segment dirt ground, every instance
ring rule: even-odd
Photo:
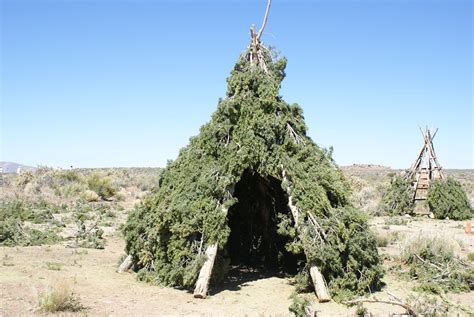
[[[62,245],[31,247],[0,247],[0,256],[2,263],[0,270],[0,315],[6,316],[28,315],[38,313],[38,304],[39,296],[52,288],[65,283],[71,287],[87,310],[76,315],[107,316],[145,315],[176,316],[288,316],[289,297],[293,290],[290,278],[262,276],[256,273],[248,273],[233,279],[216,289],[211,289],[211,296],[204,300],[196,299],[187,291],[148,285],[137,281],[134,273],[119,274],[115,272],[120,258],[123,254],[123,240],[118,233],[111,231],[107,237],[107,244],[104,250],[67,248]],[[409,219],[405,225],[386,225],[387,218],[379,217],[372,221],[377,231],[383,234],[393,231],[399,231],[402,236],[418,235],[420,231],[443,234],[458,242],[460,255],[474,251],[474,236],[464,234],[462,223],[454,221],[439,221],[426,218],[420,219]],[[410,294],[411,284],[388,272],[385,278],[387,286],[376,296],[381,299],[387,298],[389,292],[403,298]],[[331,302],[322,304],[314,304],[319,316],[349,316],[355,309]],[[367,304],[368,311],[377,316],[385,316],[390,313],[402,313],[404,309],[394,306],[379,304]],[[448,297],[454,301],[474,309],[474,292],[464,294],[453,294]],[[397,243],[381,248],[381,254],[397,254]],[[53,263],[60,267],[59,271],[49,268],[48,263]]]

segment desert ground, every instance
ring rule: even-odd
[[[294,289],[292,277],[276,273],[253,271],[235,268],[223,284],[212,286],[208,299],[195,299],[189,291],[158,286],[137,281],[135,272],[115,273],[124,255],[124,240],[120,228],[135,204],[157,184],[159,169],[113,169],[60,171],[41,167],[38,171],[21,174],[2,174],[0,199],[4,204],[21,201],[45,213],[46,220],[23,220],[21,230],[49,230],[55,234],[55,238],[46,237],[40,246],[33,241],[21,240],[25,235],[20,232],[17,245],[0,247],[0,316],[10,316],[42,314],[41,298],[55,290],[64,289],[71,291],[80,308],[77,312],[66,312],[62,315],[120,316],[136,315],[185,316],[289,316],[290,296]],[[459,293],[449,292],[442,297],[415,291],[417,281],[405,278],[400,273],[399,254],[407,241],[424,236],[438,236],[451,245],[458,258],[469,263],[468,254],[474,253],[474,235],[465,234],[465,221],[437,220],[426,217],[399,217],[378,216],[376,210],[384,189],[393,175],[399,172],[382,166],[356,165],[342,168],[353,188],[352,203],[369,215],[371,227],[375,231],[386,270],[384,289],[372,295],[383,301],[393,295],[413,305],[449,305],[448,315],[468,316],[474,309],[474,291]],[[356,308],[333,302],[316,304],[313,294],[307,294],[319,316],[354,316]],[[447,174],[461,182],[472,204],[474,197],[474,170],[448,170]],[[385,316],[406,311],[402,307],[379,303],[368,303],[363,305],[373,316]]]

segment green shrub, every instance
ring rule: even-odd
[[[311,301],[305,296],[294,293],[289,297],[292,301],[289,307],[289,311],[294,314],[295,317],[304,317],[308,316],[307,311],[307,310],[311,304]]]
[[[111,178],[107,177],[101,177],[101,176],[97,174],[92,174],[88,179],[88,183],[89,189],[97,193],[101,198],[105,200],[109,200],[114,197],[117,193],[117,189],[112,183],[112,182]]]
[[[82,183],[72,182],[74,183],[69,183],[65,185],[58,187],[56,191],[58,196],[68,198],[76,198],[82,195],[86,190],[87,192],[87,185],[83,183]]]
[[[414,192],[410,180],[406,180],[401,176],[398,175],[392,179],[389,187],[383,195],[379,208],[382,214],[389,215],[398,215],[409,214],[413,213],[414,209],[414,199],[413,201]]]
[[[301,271],[296,274],[294,278],[294,282],[295,292],[298,293],[308,292],[312,290],[312,283],[311,278],[309,272],[310,271],[306,269]]]
[[[474,252],[470,252],[467,256],[468,260],[472,262],[474,262]]]
[[[98,225],[99,219],[88,228],[86,226],[85,219],[79,215],[76,219],[77,231],[75,238],[76,242],[76,246],[84,248],[104,249],[105,245],[105,240],[103,236],[104,231],[96,226]]]
[[[428,190],[427,201],[431,211],[437,219],[443,219],[447,218],[455,220],[464,220],[473,217],[473,210],[470,205],[466,194],[459,182],[451,178],[447,178],[446,180],[437,180],[432,182]]]
[[[100,249],[104,249],[105,247],[105,240],[103,237],[103,230],[99,228],[97,228],[90,231],[85,234],[83,233],[79,234],[78,241],[78,246],[83,248]]]
[[[58,173],[58,177],[61,181],[62,180],[69,182],[79,182],[81,181],[81,177],[79,173],[75,170],[67,170],[63,171],[61,171]]]
[[[0,245],[5,246],[10,246],[21,245],[21,243],[24,239],[24,231],[18,221],[14,219],[5,219],[0,221]]]

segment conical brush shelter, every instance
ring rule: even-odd
[[[273,268],[306,275],[308,282],[313,285],[320,300],[330,300],[326,283],[336,299],[377,289],[381,283],[382,270],[375,240],[368,227],[366,217],[349,204],[349,187],[341,172],[333,162],[330,152],[320,148],[307,135],[307,129],[301,108],[296,104],[287,104],[278,93],[285,74],[286,59],[277,57],[260,42],[263,26],[258,33],[252,28],[250,45],[239,58],[229,77],[226,98],[219,101],[217,109],[210,120],[179,154],[176,160],[169,163],[160,176],[158,187],[131,213],[125,227],[127,261],[138,273],[140,278],[160,284],[194,289],[195,297],[206,297],[209,283],[213,284],[226,274],[228,265],[244,265],[262,268]]]

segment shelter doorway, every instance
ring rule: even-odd
[[[281,181],[272,177],[264,177],[254,171],[246,170],[235,187],[234,195],[239,201],[228,210],[228,224],[231,230],[227,245],[227,253],[230,258],[231,267],[250,267],[260,270],[281,272],[295,274],[298,267],[298,257],[285,250],[285,245],[288,241],[288,237],[277,234],[279,215],[291,215],[288,205],[287,196],[281,187]]]

